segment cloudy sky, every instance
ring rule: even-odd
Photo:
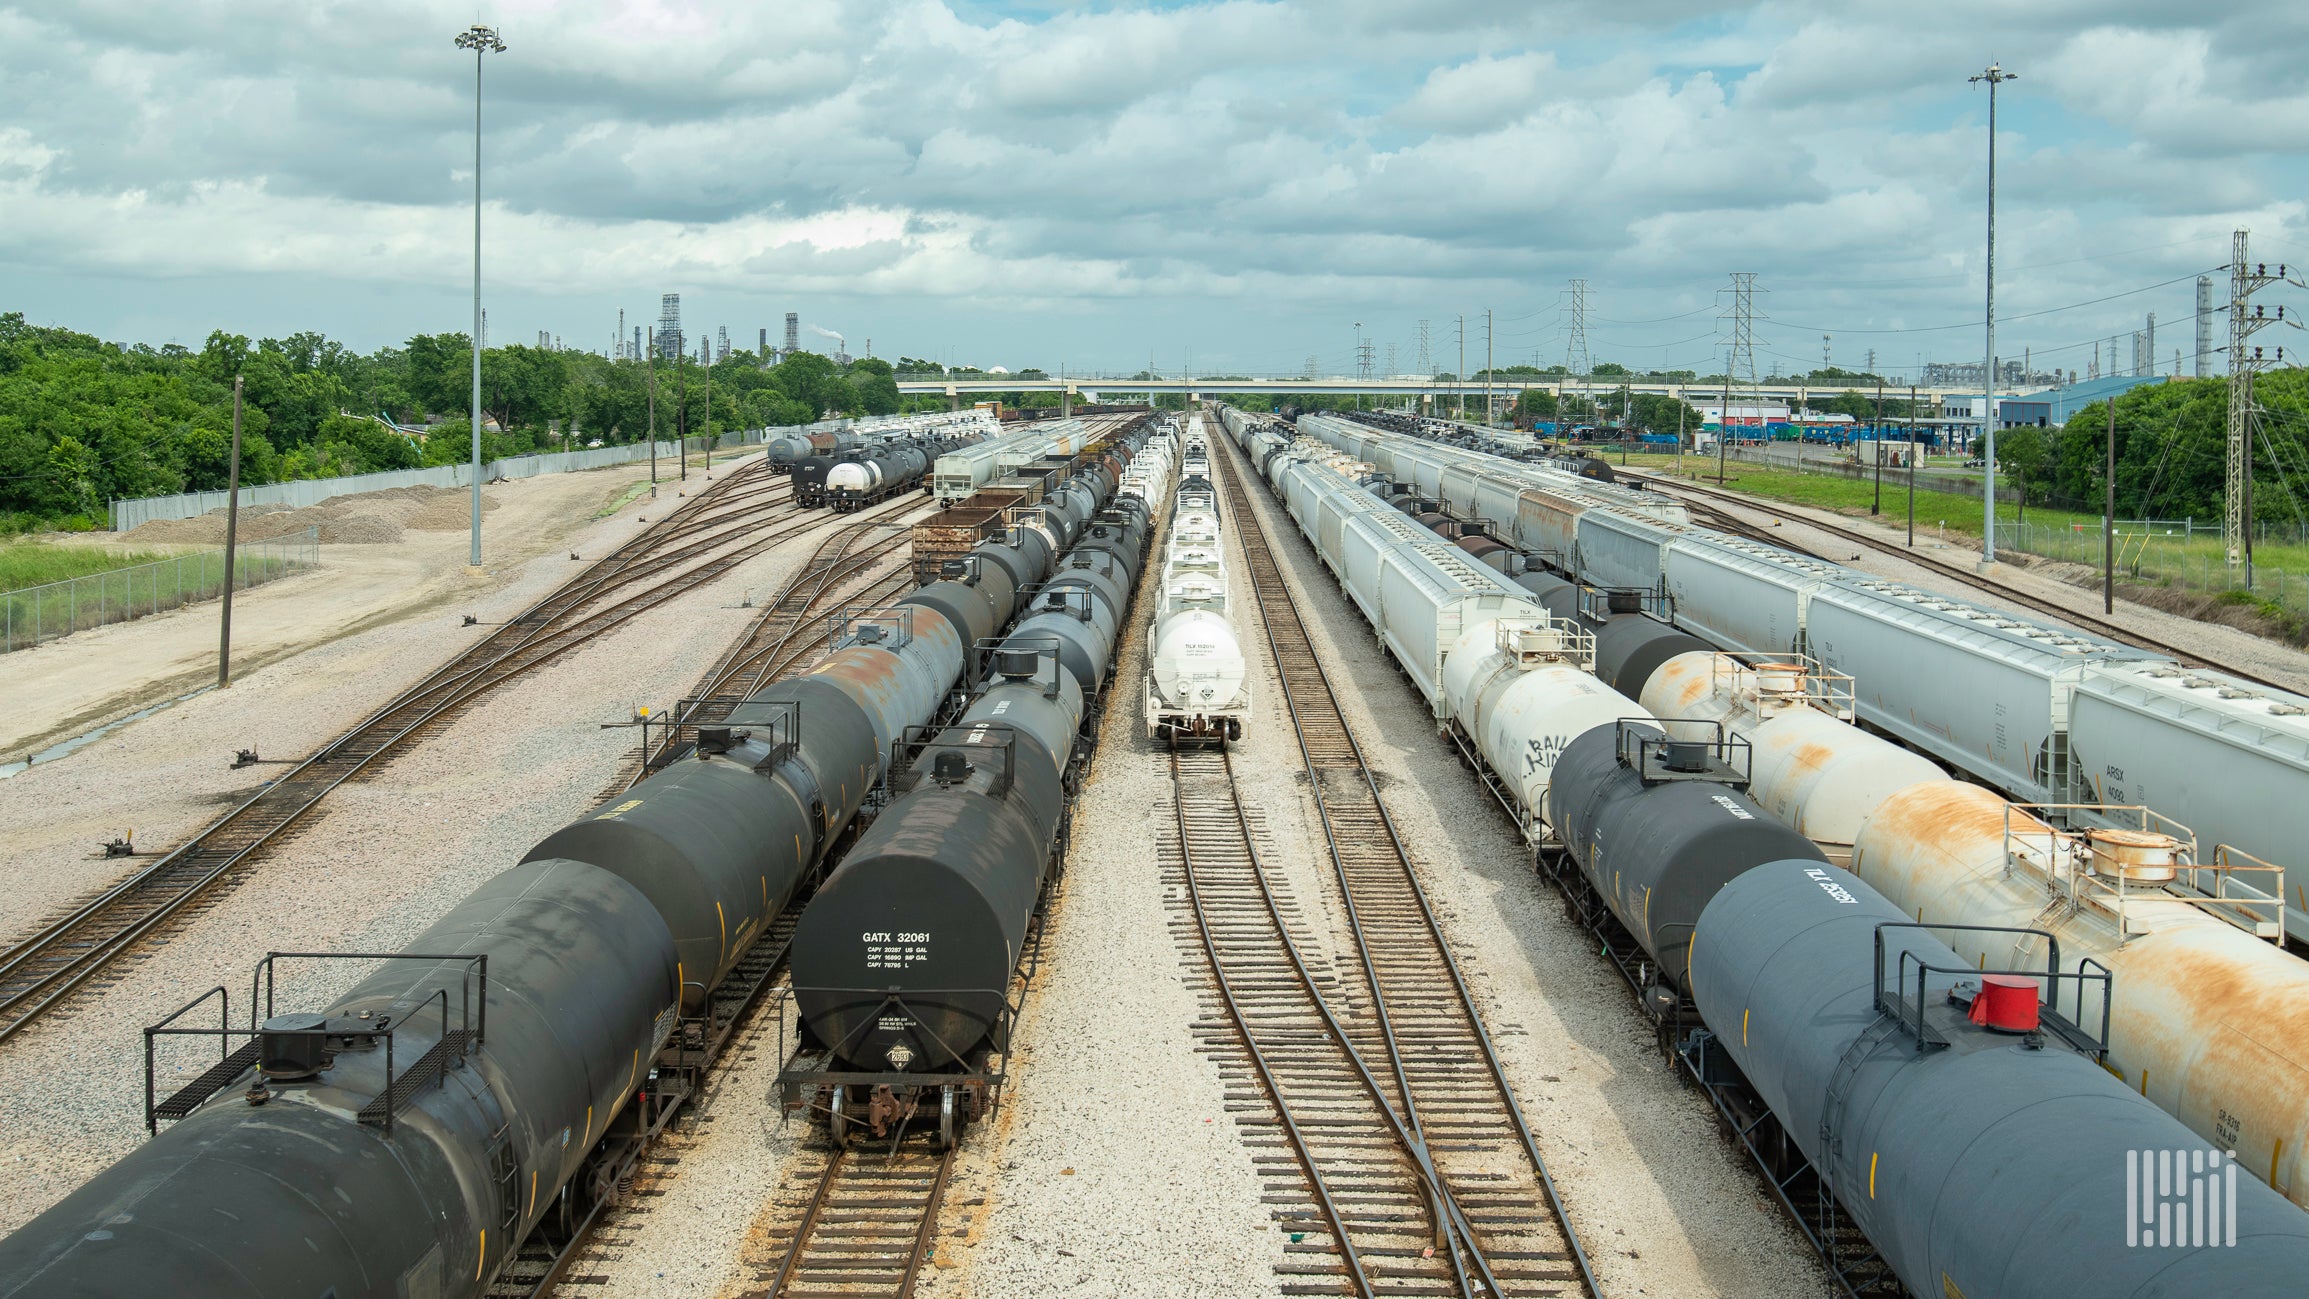
[[[2255,257],[2309,263],[2309,7],[2298,0],[1712,4],[1702,0],[1234,0],[1222,3],[1001,4],[969,0],[393,0],[0,0],[0,308],[122,340],[197,342],[217,325],[254,335],[316,327],[365,349],[469,322],[474,58],[450,44],[469,22],[495,24],[510,48],[486,65],[486,268],[492,339],[608,349],[620,307],[637,324],[677,289],[691,329],[725,324],[743,345],[790,310],[877,353],[986,364],[1272,373],[1349,369],[1359,326],[1379,368],[1416,369],[1422,319],[1434,368],[1454,369],[1463,314],[1471,369],[1481,362],[1487,308],[1499,363],[1565,360],[1570,279],[1588,280],[1591,356],[1636,365],[1720,369],[1723,291],[1733,271],[1757,275],[1760,367],[1809,368],[1829,333],[1836,363],[1899,373],[1980,354],[1987,92],[1965,80],[1995,58],[2022,76],[2000,93],[1999,353],[2084,371],[2094,346],[2158,313],[2161,368],[2192,347],[2193,277],[2227,261],[2231,229],[2251,227]]]

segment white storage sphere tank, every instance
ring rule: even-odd
[[[849,461],[834,466],[829,472],[825,484],[829,491],[844,490],[855,492],[869,491],[880,484],[881,476],[878,465],[871,461]]]
[[[1248,671],[1232,625],[1221,615],[1200,609],[1185,609],[1168,615],[1156,628],[1151,659],[1156,691],[1167,707],[1183,711],[1226,708],[1234,705],[1242,694]]]

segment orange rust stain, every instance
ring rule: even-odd
[[[2140,940],[2138,958],[2123,964],[2157,969],[2157,979],[2175,998],[2193,1009],[2190,1028],[2200,1033],[2218,1022],[2288,1065],[2280,1078],[2239,1078],[2233,1080],[2246,1095],[2289,1093],[2299,1086],[2302,1071],[2309,1068],[2309,969],[2272,946],[2238,931],[2191,927]],[[2218,1035],[2206,1044],[2215,1048],[2217,1052]]]
[[[1871,818],[1871,829],[1907,840],[1944,840],[1960,835],[2001,837],[2008,822],[2008,801],[1981,786],[1950,780],[1922,782],[1900,791],[1882,803]],[[2044,831],[2050,829],[2030,814],[2014,812],[2008,824],[2018,831]]]
[[[1825,769],[1837,755],[1831,746],[1816,742],[1808,742],[1798,747],[1791,758],[1792,772],[1797,775],[1812,775]]]

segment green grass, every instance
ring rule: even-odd
[[[2127,531],[2120,525],[2117,563],[2132,578],[2210,592],[2222,590],[2228,582],[2225,548],[2220,536],[2201,533],[2187,538]],[[1726,466],[1725,488],[1764,499],[1859,517],[1866,517],[1877,493],[1874,482],[1823,474],[1807,474],[1733,462]],[[2020,549],[2092,568],[2100,564],[2101,515],[2032,505],[2023,510],[1999,504],[1999,550]],[[2275,592],[2280,604],[2309,609],[2309,544],[2256,542],[2257,588]],[[1979,496],[1919,488],[1915,494],[1915,521],[1919,535],[1979,538],[1983,530],[1983,502]],[[1908,496],[1905,486],[1885,482],[1879,522],[1898,527],[1907,518]],[[1715,461],[1686,455],[1683,476],[1709,486],[1715,486]],[[1628,467],[1673,473],[1676,459],[1673,455],[1630,454]]]
[[[633,484],[620,495],[608,500],[592,517],[597,520],[611,516],[649,491],[652,485],[646,481]]]
[[[173,552],[113,550],[96,546],[48,543],[22,540],[0,545],[0,591],[12,591],[173,557]]]

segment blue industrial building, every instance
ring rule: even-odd
[[[2171,381],[2167,375],[2115,376],[2083,380],[2079,382],[2023,395],[2017,400],[2042,404],[2044,417],[2051,427],[2058,427],[2086,407],[2137,387]],[[2001,404],[2009,418],[2012,398]]]

